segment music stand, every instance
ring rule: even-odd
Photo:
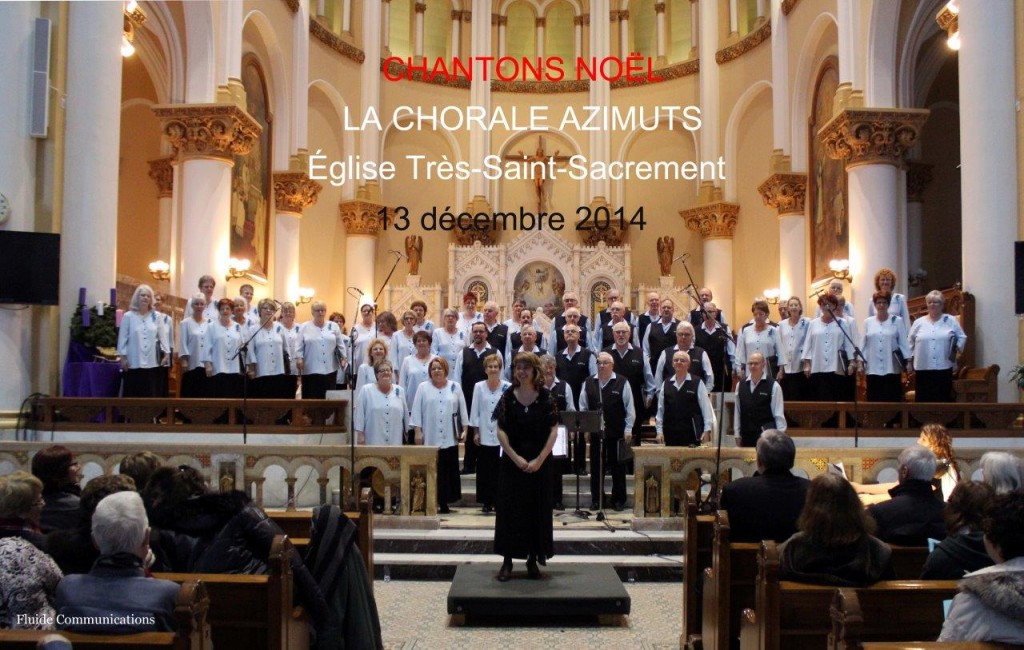
[[[602,411],[598,410],[588,411],[563,411],[559,413],[560,423],[566,426],[569,440],[569,458],[573,457],[574,448],[578,443],[578,434],[585,433],[600,434],[602,421]],[[580,508],[580,476],[578,472],[574,472],[576,479],[576,507],[574,511],[566,516],[576,518],[584,521],[589,520],[593,513]],[[568,525],[569,521],[562,521],[563,525]],[[601,479],[603,485],[603,475]]]

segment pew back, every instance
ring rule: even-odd
[[[841,588],[836,591],[830,611],[833,626],[828,643],[831,650],[859,650],[865,640],[904,641],[930,640],[939,637],[944,619],[943,601],[950,599],[957,593],[957,581],[938,580],[930,581],[913,580],[909,581],[891,581],[863,589]]]
[[[681,509],[684,514],[683,571],[684,575],[682,601],[683,627],[680,642],[681,647],[693,637],[699,637],[701,628],[700,611],[701,604],[698,600],[697,585],[703,574],[703,570],[711,565],[712,544],[714,525],[714,517],[705,515],[698,515],[698,507],[696,501],[685,490]]]
[[[728,513],[721,509],[716,516],[714,534],[712,566],[704,571],[703,615],[702,620],[702,647],[707,650],[727,650],[734,645],[731,639],[739,633],[741,612],[745,609],[755,607],[758,567],[757,560],[759,545],[752,543],[731,543],[730,538],[730,529]]]

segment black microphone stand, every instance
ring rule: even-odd
[[[856,344],[851,337],[844,326],[844,320],[842,316],[837,316],[832,307],[827,302],[821,306],[830,313],[837,324],[842,334],[854,349],[853,364],[859,359],[866,365],[866,360],[861,350]],[[856,371],[853,375],[855,379],[853,398],[854,408],[853,412],[855,440],[855,448],[859,447],[859,412],[858,387],[856,383]],[[848,372],[848,368],[843,371]]]
[[[243,385],[243,391],[241,415],[242,415],[243,444],[247,444],[247,428],[249,420],[247,414],[248,383],[249,381],[247,365],[246,361],[248,357],[249,346],[257,334],[262,330],[266,323],[272,321],[280,310],[280,303],[272,314],[265,320],[261,322],[259,328],[255,329],[248,338],[239,348],[234,356],[230,360],[238,359],[242,373]]]

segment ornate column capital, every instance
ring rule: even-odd
[[[507,16],[500,15],[496,14],[492,14],[491,19],[492,25],[503,26],[507,26]]]
[[[289,213],[301,216],[304,209],[315,205],[323,186],[315,180],[311,180],[306,172],[286,171],[273,173],[273,186],[276,212]]]
[[[907,161],[907,202],[923,202],[923,192],[933,179],[933,165],[923,163],[916,161]]]
[[[164,138],[174,149],[177,160],[192,158],[216,158],[230,160],[236,155],[248,155],[263,129],[246,111],[234,104],[217,103],[213,104],[185,104],[163,105],[153,107],[154,114],[162,120],[162,133]]]
[[[590,23],[590,17],[589,13],[585,13],[574,17],[574,25],[581,26],[588,26]]]
[[[415,12],[420,14],[425,13],[427,8],[427,4],[423,2],[418,2],[414,6]]]
[[[381,204],[361,198],[339,202],[339,215],[348,235],[366,235],[377,237],[384,225],[380,212],[386,207]]]
[[[916,141],[921,129],[929,114],[928,109],[900,109],[847,107],[817,132],[831,158],[846,161],[848,167],[864,164],[899,164],[904,154]]]
[[[544,28],[546,24],[546,18],[544,17],[537,17],[535,20],[535,27],[538,28]]]
[[[618,16],[620,21],[624,21],[622,20],[628,21],[630,18],[630,14],[629,10],[620,10]]]
[[[700,234],[704,240],[715,239],[732,239],[738,222],[739,204],[718,201],[678,212],[684,220],[688,229]]]
[[[666,2],[656,2],[654,6],[656,14],[660,14],[665,13],[666,9]]]
[[[606,228],[593,227],[594,222],[592,219],[590,228],[577,230],[584,245],[597,247],[600,242],[612,247],[622,246],[627,240],[630,226],[626,224],[621,228],[617,218],[611,218]],[[601,195],[591,200],[589,206],[591,215],[595,214],[600,208],[614,212],[608,201]]]
[[[174,177],[172,164],[174,161],[174,156],[170,156],[149,161],[149,176],[156,182],[158,190],[157,198],[167,198],[173,196],[173,177]]]
[[[806,196],[807,174],[803,173],[781,172],[770,175],[758,188],[764,202],[768,206],[774,208],[779,216],[790,214],[804,213]]]

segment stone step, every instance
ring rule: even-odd
[[[486,563],[493,564],[501,560],[495,554],[422,554],[374,553],[375,580],[452,580],[459,564],[472,563]],[[681,582],[683,577],[682,556],[612,555],[558,555],[548,560],[548,564],[610,564],[624,582]],[[523,570],[523,563],[517,560],[514,570]]]

